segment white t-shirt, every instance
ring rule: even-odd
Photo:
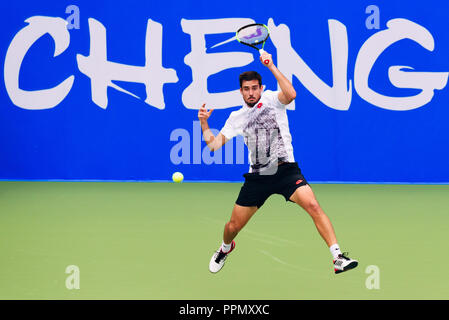
[[[245,102],[240,110],[232,111],[221,132],[228,140],[238,135],[242,135],[248,148],[250,165],[249,172],[260,172],[273,165],[277,166],[278,161],[289,162],[294,162],[292,140],[289,128],[287,115],[286,106],[279,101],[278,97],[279,91],[265,90],[260,99],[253,107],[249,107]]]

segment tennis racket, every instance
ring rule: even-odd
[[[244,26],[237,30],[236,34],[236,38],[239,42],[243,44],[251,47],[259,51],[261,55],[265,52],[263,48],[266,41],[269,37],[269,30],[267,26],[263,24],[250,24],[245,26]],[[269,65],[270,60],[267,59],[262,62],[266,65]],[[257,45],[263,45],[260,49]]]

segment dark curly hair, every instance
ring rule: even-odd
[[[246,71],[239,75],[240,89],[242,86],[243,81],[244,81],[258,80],[260,87],[262,84],[262,78],[260,74],[255,71]]]

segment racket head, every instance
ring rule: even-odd
[[[256,45],[260,45],[264,46],[265,42],[269,37],[269,30],[267,26],[263,24],[259,24],[255,23],[256,24],[252,24],[246,25],[237,30],[236,35],[236,39],[241,43],[249,46],[255,48],[253,49],[260,50]]]

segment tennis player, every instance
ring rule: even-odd
[[[320,206],[310,186],[303,175],[293,155],[292,139],[289,129],[286,106],[296,98],[296,93],[292,84],[277,68],[272,61],[272,56],[265,51],[260,58],[261,62],[272,72],[280,87],[280,91],[263,90],[261,75],[254,71],[243,72],[239,77],[240,89],[244,102],[242,108],[231,113],[220,133],[216,137],[212,134],[207,121],[213,110],[207,110],[204,103],[198,113],[205,141],[211,150],[215,151],[222,147],[227,141],[238,135],[242,135],[249,152],[250,169],[248,173],[244,174],[245,180],[235,203],[230,219],[225,225],[222,245],[213,255],[209,264],[209,269],[213,274],[221,270],[228,256],[236,248],[234,239],[254,214],[272,194],[282,194],[287,201],[294,202],[303,208],[311,217],[319,233],[328,246],[333,257],[334,273],[340,273],[355,268],[358,264],[357,260],[350,259],[346,253],[342,253],[338,244],[333,227],[329,219]]]

